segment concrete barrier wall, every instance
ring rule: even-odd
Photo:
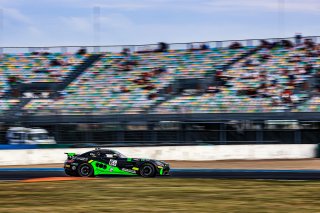
[[[246,159],[250,160],[257,159],[293,159],[312,158],[316,157],[316,149],[317,145],[311,144],[307,144],[299,145],[291,144],[289,145],[221,145],[199,146],[174,146],[152,147],[113,147],[112,149],[117,150],[129,157],[146,158],[165,160],[183,160],[196,161],[217,160]],[[18,165],[41,164],[63,163],[66,158],[65,152],[82,153],[93,149],[83,148],[73,149],[39,149],[17,150],[0,150],[0,165]]]

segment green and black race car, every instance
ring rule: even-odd
[[[106,149],[97,149],[78,155],[74,153],[66,153],[68,157],[64,164],[65,173],[70,176],[75,176],[90,177],[102,175],[139,175],[143,177],[152,177],[165,175],[169,175],[170,168],[168,164],[162,161],[147,159],[129,158],[118,152],[114,150]]]

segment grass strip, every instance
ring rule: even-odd
[[[32,183],[10,182],[0,182],[0,212],[80,212],[187,212],[291,212],[320,212],[320,182],[312,181],[270,181],[248,180],[231,180],[197,179],[159,178],[154,179],[132,178],[106,178],[93,181],[87,181],[83,180],[75,181],[46,182]]]

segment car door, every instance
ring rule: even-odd
[[[112,155],[115,154],[107,150],[99,150],[97,151],[96,152],[96,156],[98,157],[99,161],[100,161],[111,166],[115,166],[114,167],[118,165],[117,159]]]
[[[101,153],[102,158],[103,156],[103,161],[107,164],[114,167],[118,167],[119,169],[126,168],[132,168],[132,164],[127,162],[127,158],[121,158],[114,155],[117,154],[110,150],[108,150],[103,153]]]
[[[133,165],[134,166],[132,162],[133,161],[128,161],[128,159],[126,158],[119,158],[115,159],[117,160],[118,167],[122,169],[123,168],[128,169],[132,169]]]

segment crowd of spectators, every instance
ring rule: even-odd
[[[203,51],[211,49],[209,48],[211,47],[207,44],[205,43],[197,44],[199,45],[192,43],[188,45],[188,50],[191,51],[200,51],[198,50]]]
[[[125,104],[128,110],[130,106],[142,105],[144,102],[130,99],[141,96],[148,105],[152,104],[159,96],[159,90],[173,83],[175,79],[199,78],[203,79],[211,74],[215,81],[205,89],[201,89],[203,94],[186,93],[190,100],[179,97],[165,106],[169,108],[180,104],[185,105],[192,103],[199,107],[203,100],[211,97],[202,105],[208,108],[217,106],[207,101],[216,102],[225,109],[229,103],[233,103],[232,107],[236,108],[238,101],[242,107],[246,104],[258,106],[261,101],[270,111],[274,108],[284,110],[278,106],[294,107],[302,101],[302,97],[307,97],[314,93],[320,93],[320,45],[307,38],[297,35],[294,41],[286,40],[261,40],[260,46],[247,49],[239,42],[233,42],[228,47],[220,48],[211,48],[208,43],[191,43],[186,50],[169,50],[169,45],[162,42],[155,47],[134,52],[129,48],[125,48],[119,53],[104,53],[101,59],[67,88],[63,97],[66,102],[70,100],[80,104],[86,98],[97,98],[93,101],[88,100],[90,106],[107,107],[111,108]],[[52,53],[32,53],[33,56],[47,57],[46,65],[50,67],[69,67],[74,63],[58,58],[50,57]],[[10,85],[21,81],[16,75],[9,78]],[[85,56],[87,51],[83,48],[75,55]],[[49,71],[40,67],[35,72],[40,73]],[[98,101],[100,95],[108,96]],[[94,91],[87,92],[92,86]],[[251,54],[252,49],[257,50]],[[90,105],[92,101],[96,105]],[[62,106],[57,103],[56,107]]]
[[[144,48],[135,52],[138,53],[155,53],[160,52],[158,53],[164,52],[168,52],[169,48],[169,45],[167,43],[163,42],[159,42],[156,48],[153,48],[148,46],[142,47]]]
[[[75,66],[82,63],[86,56],[85,50],[79,50],[77,54],[63,53],[35,52],[30,53],[14,54],[2,54],[0,64],[0,71],[6,76],[10,76],[8,80],[12,86],[14,84],[15,78],[19,78],[21,83],[48,82],[61,82],[69,73],[75,69]]]
[[[309,38],[302,40],[302,37],[298,35],[294,43],[288,40],[282,40],[274,42],[270,42],[265,40],[261,41],[260,49],[254,54],[238,62],[227,71],[221,70],[216,70],[214,74],[215,84],[219,87],[209,87],[207,93],[218,93],[221,87],[228,87],[235,90],[237,96],[248,96],[252,98],[271,98],[273,106],[284,105],[294,106],[292,105],[302,100],[296,97],[296,92],[301,93],[309,94],[310,91],[319,92],[320,86],[320,45],[315,43]],[[238,46],[234,43],[228,48],[234,48]]]

